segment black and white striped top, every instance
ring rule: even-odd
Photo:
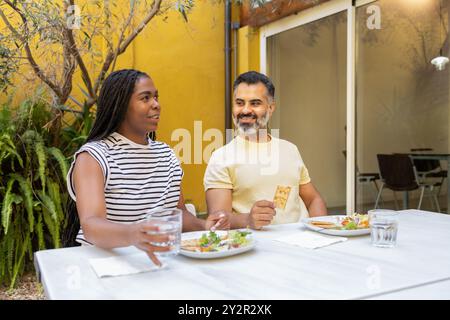
[[[179,162],[171,148],[164,143],[149,140],[149,145],[140,145],[115,132],[102,140],[86,143],[76,152],[68,174],[67,183],[69,194],[76,201],[75,191],[72,176],[75,160],[80,153],[87,152],[99,163],[104,175],[105,187],[104,187],[107,215],[108,220],[120,223],[133,223],[144,219],[147,211],[156,208],[176,208],[180,197],[180,186],[183,174]],[[80,244],[89,244],[84,238],[81,227],[76,239]]]

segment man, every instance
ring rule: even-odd
[[[271,224],[289,223],[296,222],[302,217],[327,215],[327,211],[325,203],[313,185],[299,152],[295,145],[287,141],[279,139],[267,133],[268,123],[275,109],[274,93],[275,89],[270,79],[266,75],[251,71],[238,76],[234,84],[233,113],[233,119],[237,132],[237,137],[227,144],[213,153],[204,176],[204,184],[206,192],[206,199],[209,213],[215,213],[221,211],[230,213],[231,228],[241,228],[250,227],[254,229],[260,229],[264,226]]]

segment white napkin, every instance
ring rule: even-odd
[[[304,248],[313,249],[324,247],[336,243],[343,242],[348,239],[344,237],[337,237],[335,236],[331,237],[322,235],[314,232],[304,231],[305,232],[300,232],[279,238],[274,240],[281,242],[302,247]]]
[[[101,258],[89,259],[90,264],[96,273],[98,277],[103,278],[101,277],[114,276],[127,275],[151,271],[159,270],[167,266],[163,263],[161,267],[156,266],[144,252],[130,255],[117,256],[105,258]]]

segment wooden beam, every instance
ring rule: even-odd
[[[251,1],[247,0],[243,2],[241,9],[241,14],[240,23],[241,27],[244,26],[259,27],[290,15],[295,14],[301,11],[331,0],[273,0],[260,7],[253,8],[251,5]]]

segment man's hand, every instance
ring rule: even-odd
[[[209,230],[213,231],[218,230],[226,230],[230,229],[231,222],[230,221],[230,213],[228,213],[224,211],[219,211],[209,215],[207,219],[206,218],[205,230]]]
[[[262,200],[255,202],[248,216],[248,226],[253,229],[260,230],[264,226],[268,225],[272,222],[273,218],[276,213],[275,210],[275,204],[271,201]]]

